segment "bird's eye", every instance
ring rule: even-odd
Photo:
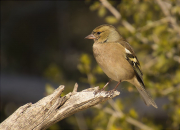
[[[101,32],[97,32],[98,35],[102,33]]]

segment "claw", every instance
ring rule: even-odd
[[[94,94],[95,95],[102,92],[103,90],[104,89],[101,89],[99,90],[94,91],[93,95]]]
[[[107,91],[107,94],[111,96],[109,97],[112,97],[114,93],[114,91],[117,91],[113,89],[114,90]]]

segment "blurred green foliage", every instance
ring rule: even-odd
[[[103,72],[101,68],[97,65],[93,68],[91,66],[92,62],[91,61],[91,57],[87,54],[82,54],[80,58],[80,61],[78,65],[77,66],[78,70],[82,73],[86,75],[88,77],[81,77],[80,80],[82,82],[90,84],[92,86],[94,86],[98,84],[95,84],[97,80],[96,76],[94,75],[98,74],[102,74]],[[99,83],[98,85],[101,86],[105,83]]]

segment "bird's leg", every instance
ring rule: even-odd
[[[117,87],[118,87],[121,82],[121,80],[120,80],[113,90],[114,91],[115,91]]]
[[[112,80],[110,78],[110,81],[106,83],[106,85],[100,90],[102,91],[107,87]]]
[[[115,87],[115,88],[107,92],[110,96],[112,96],[114,92],[121,82],[121,79],[116,86]]]
[[[102,89],[95,91],[95,95],[96,94],[99,92],[104,91],[104,90],[109,84],[112,80],[110,78],[110,81],[106,83],[104,87]]]

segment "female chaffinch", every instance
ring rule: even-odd
[[[151,97],[149,93],[145,90],[145,86],[142,78],[143,74],[141,70],[140,69],[140,64],[132,48],[128,42],[123,38],[115,28],[114,26],[105,24],[97,27],[93,30],[91,34],[84,38],[88,39],[92,39],[94,40],[93,49],[94,56],[97,62],[104,72],[109,78],[118,82],[117,86],[112,90],[114,91],[122,81],[127,81],[134,85],[137,89],[141,95],[144,101],[147,106],[151,105],[157,108],[157,106],[153,99]],[[108,82],[103,88],[102,90],[110,83]]]

